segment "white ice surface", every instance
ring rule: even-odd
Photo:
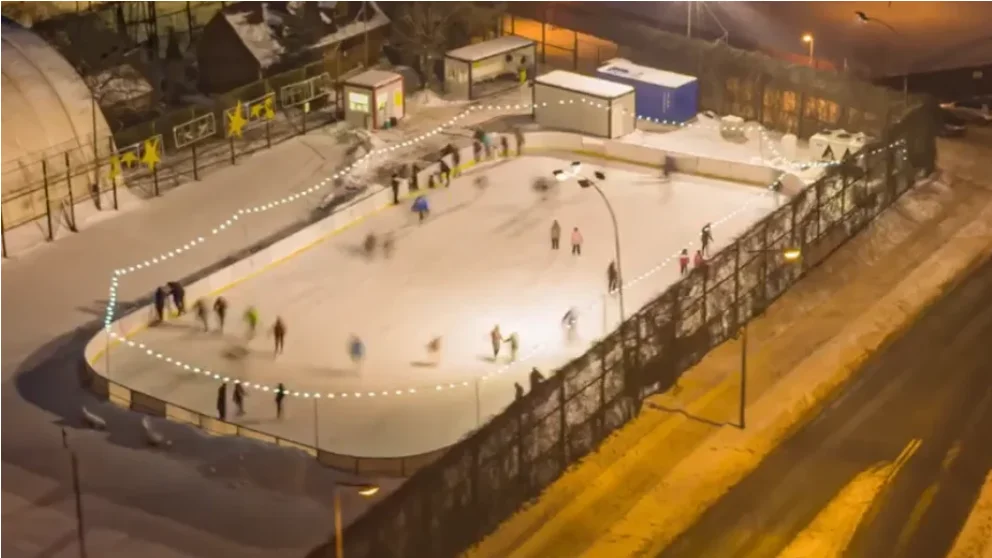
[[[532,180],[564,165],[562,160],[546,157],[527,157],[503,162],[487,171],[489,187],[479,190],[472,174],[456,180],[450,189],[431,192],[432,215],[421,226],[407,207],[388,209],[282,264],[237,285],[224,293],[233,306],[226,335],[202,334],[191,320],[141,332],[135,339],[173,358],[212,369],[222,375],[270,385],[284,382],[289,389],[325,393],[317,409],[319,427],[315,433],[313,401],[289,397],[285,419],[275,422],[271,393],[251,392],[243,424],[310,444],[317,436],[321,448],[352,455],[395,456],[424,452],[453,443],[477,426],[477,411],[483,419],[500,411],[512,398],[514,380],[524,382],[532,365],[547,373],[585,350],[589,342],[617,324],[618,312],[615,297],[603,307],[607,265],[613,257],[613,235],[608,214],[597,194],[566,181],[557,194],[543,201],[531,188]],[[700,226],[746,207],[714,228],[718,245],[738,234],[774,207],[774,198],[758,188],[681,175],[672,182],[618,168],[608,168],[602,187],[614,207],[620,225],[625,279],[630,283],[697,239]],[[111,352],[111,378],[133,388],[212,415],[218,384],[124,346]],[[257,337],[247,358],[233,359],[224,356],[242,337],[241,312],[249,303],[258,306],[266,329],[279,314],[288,327],[286,354],[273,358],[270,337]],[[625,290],[627,312],[631,314],[677,278],[677,264],[673,262]],[[523,361],[507,368],[506,346],[497,364],[492,362],[487,333],[498,322],[504,334],[519,333]],[[365,259],[358,246],[369,232],[394,232],[398,248],[391,259]],[[580,343],[564,344],[558,322],[571,305],[580,308]],[[344,346],[353,332],[365,341],[369,356],[359,370],[350,363]],[[425,344],[437,334],[445,339],[440,366],[426,366]],[[569,255],[568,237],[573,226],[580,227],[586,242],[581,256]],[[554,218],[563,226],[562,250],[550,251],[549,228]],[[588,174],[603,167],[586,163]],[[456,385],[436,392],[435,385]],[[476,384],[481,408],[476,409]]]

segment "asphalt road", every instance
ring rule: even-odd
[[[988,262],[933,306],[907,332],[867,362],[854,382],[834,397],[818,416],[802,426],[754,471],[712,507],[695,524],[663,552],[660,557],[776,557],[855,476],[880,462],[893,462],[914,439],[921,442],[918,449],[873,501],[842,555],[853,557],[937,557],[946,555],[974,503],[986,473],[992,468],[992,340],[992,261]]]

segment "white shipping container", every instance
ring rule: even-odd
[[[636,125],[634,88],[627,85],[564,71],[557,70],[536,78],[534,86],[535,121],[543,127],[571,131],[593,136],[612,138],[621,137],[634,131]]]

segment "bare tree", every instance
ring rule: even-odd
[[[398,3],[393,14],[391,27],[394,46],[415,60],[425,84],[435,83],[436,78],[433,68],[434,61],[442,59],[446,51],[468,41],[471,37],[486,37],[496,30],[499,17],[504,7],[502,3],[453,2],[426,1]]]
[[[0,6],[0,10],[3,16],[11,19],[26,27],[29,27],[36,23],[50,18],[65,12],[67,10],[59,6],[57,2],[43,1],[34,2],[16,1],[4,2]]]

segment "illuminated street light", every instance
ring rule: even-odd
[[[889,24],[886,22],[880,19],[868,16],[864,11],[855,11],[856,21],[861,24],[875,23],[882,26],[887,29],[898,37],[900,41],[904,40],[902,34]],[[908,80],[909,68],[908,66],[903,69],[903,86],[904,100],[908,103]]]
[[[364,483],[357,483],[339,482],[335,484],[334,493],[334,513],[336,558],[344,558],[342,520],[340,496],[340,489],[347,489],[352,490],[364,497],[370,497],[376,494],[380,489],[379,485]]]
[[[747,361],[748,324],[746,321],[742,326],[737,336],[741,339],[741,379],[739,397],[739,428],[744,429],[746,424],[745,419],[746,397]],[[792,247],[780,250],[776,249],[748,250],[749,253],[780,253],[786,262],[793,263],[799,260],[802,254],[801,249]]]
[[[802,41],[809,45],[808,57],[809,55],[809,65],[812,67],[814,64],[814,52],[815,40],[813,34],[807,33],[802,36]]]
[[[596,182],[580,175],[583,166],[580,161],[575,161],[570,164],[570,171],[565,171],[558,169],[553,171],[553,175],[557,181],[562,182],[574,178],[576,179],[581,188],[594,188],[602,199],[610,215],[614,231],[615,249],[615,257],[618,275],[618,294],[620,319],[621,327],[625,320],[625,312],[623,286],[623,267],[621,261],[621,253],[618,223],[613,209],[609,201]],[[594,171],[593,176],[601,182],[607,178],[602,171]]]

